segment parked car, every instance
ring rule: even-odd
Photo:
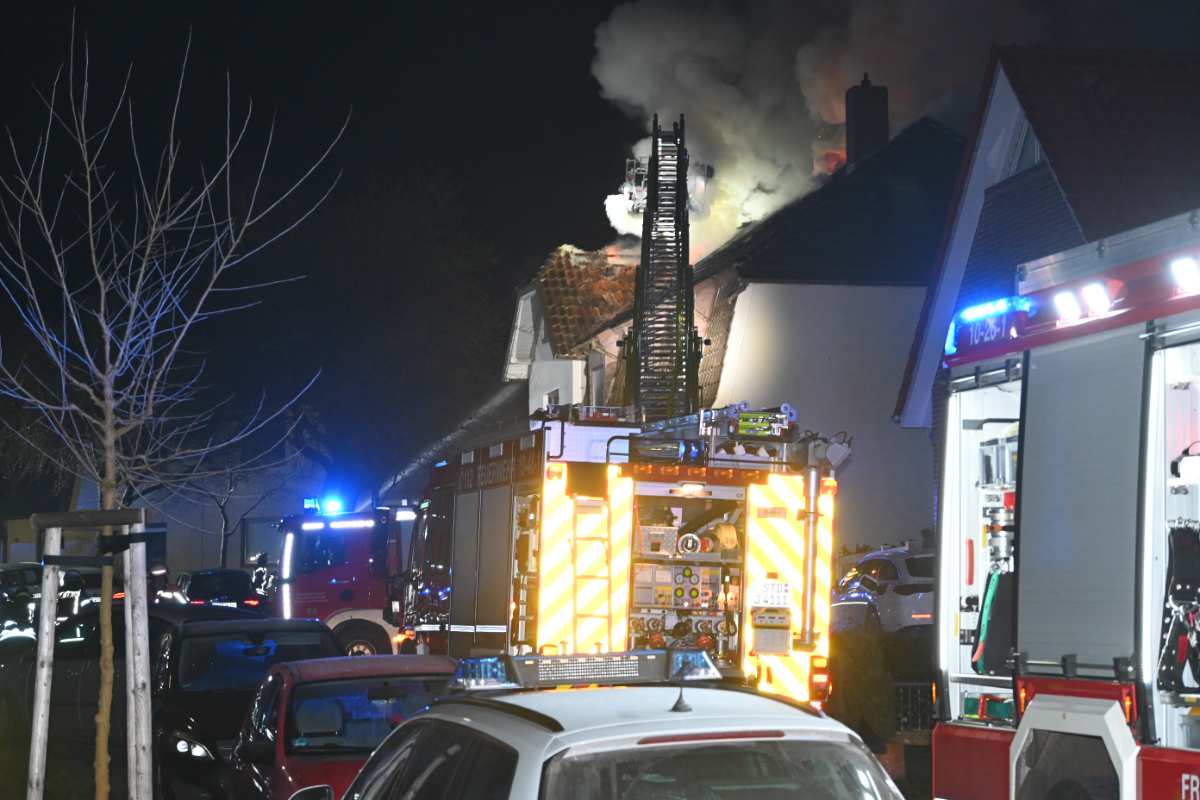
[[[708,663],[704,685],[667,685],[676,658],[665,650],[605,656],[466,659],[459,667],[471,689],[450,694],[395,730],[371,756],[344,796],[344,800],[475,798],[492,800],[672,800],[676,798],[852,798],[856,800],[900,800],[901,794],[859,738],[846,727],[803,703],[719,684],[719,673],[703,653],[692,655]],[[549,675],[538,687],[564,681],[609,684],[600,687],[536,691],[519,675]],[[301,790],[291,800],[332,800],[335,796],[330,784]],[[662,664],[661,680],[644,681],[648,671]]]
[[[50,701],[50,737],[48,743],[48,761],[54,768],[48,773],[46,797],[66,797],[81,792],[91,795],[90,789],[77,785],[81,775],[90,786],[99,683],[99,604],[93,604],[60,623],[55,630],[55,655]],[[0,747],[28,749],[36,654],[35,630],[30,629],[27,636],[10,636],[0,639]],[[113,606],[114,685],[112,709],[111,760],[113,797],[126,796],[126,731],[124,622],[123,603],[119,599]],[[178,630],[195,620],[234,619],[254,621],[253,617],[238,609],[177,606],[149,606],[148,625],[151,642],[169,631]],[[156,652],[150,651],[152,671]],[[75,781],[67,790],[64,781]]]
[[[932,553],[924,553],[908,547],[882,549],[866,554],[842,577],[834,591],[832,629],[837,632],[863,625],[873,625],[889,633],[912,627],[932,625],[934,604],[936,556]]]
[[[256,590],[249,574],[240,570],[226,569],[214,569],[181,574],[177,579],[175,591],[160,592],[160,598],[190,605],[208,605],[224,607],[237,607],[263,615],[267,614],[268,598]]]
[[[315,784],[329,784],[340,797],[371,753],[393,729],[444,693],[455,668],[454,660],[440,656],[380,655],[298,661],[274,666],[262,682],[235,744],[229,764],[233,797],[286,800],[298,789]]]
[[[263,678],[272,667],[283,662],[344,655],[344,651],[325,624],[314,620],[243,619],[197,622],[162,632],[154,641],[155,662],[152,690],[154,698],[154,781],[157,798],[222,797],[226,791],[222,764],[232,753],[234,740]]]

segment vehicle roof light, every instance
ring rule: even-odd
[[[1108,313],[1112,306],[1112,301],[1106,288],[1102,283],[1096,282],[1085,285],[1081,290],[1081,294],[1090,314],[1095,315],[1102,315]]]
[[[721,675],[706,651],[675,649],[671,650],[646,650],[604,654],[555,656],[494,656],[461,659],[451,684],[452,688],[467,690],[519,688],[548,688],[585,685],[665,684],[675,681],[721,680]]]
[[[315,521],[308,521],[301,524],[301,529],[307,531],[324,529],[327,525],[323,522]]]
[[[416,512],[411,508],[405,507],[396,510],[394,519],[398,522],[412,521],[416,519]]]
[[[1062,291],[1054,295],[1054,304],[1059,317],[1061,321],[1069,323],[1077,321],[1082,317],[1082,308],[1076,295],[1071,291]]]
[[[344,504],[339,498],[333,497],[327,497],[324,501],[321,507],[322,511],[327,514],[336,514],[341,513],[344,509]]]
[[[375,523],[375,519],[349,519],[345,520],[334,520],[329,523],[330,529],[361,529],[374,527]]]
[[[686,497],[700,497],[711,496],[712,492],[706,488],[704,484],[691,482],[681,484],[669,490],[671,495]]]
[[[958,319],[964,322],[975,322],[986,318],[1004,315],[1012,311],[1029,312],[1032,304],[1028,298],[1014,297],[1012,298],[1000,298],[965,308],[958,315]]]
[[[1180,290],[1188,294],[1200,292],[1200,264],[1193,257],[1180,257],[1170,262],[1170,270],[1177,286]]]

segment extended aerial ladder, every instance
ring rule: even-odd
[[[646,203],[643,215],[642,256],[636,278],[633,325],[623,342],[626,371],[626,396],[642,420],[658,420],[695,412],[699,404],[698,370],[702,343],[693,323],[693,273],[688,262],[689,250],[688,155],[683,115],[667,132],[654,117],[646,179]]]

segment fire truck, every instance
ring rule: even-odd
[[[340,505],[328,504],[323,511],[317,503],[311,503],[305,513],[283,518],[279,528],[283,543],[274,600],[276,613],[284,618],[318,618],[327,624],[350,656],[392,653],[399,634],[402,581],[402,560],[406,528],[411,529],[413,514],[412,508],[378,508],[360,512],[343,513]]]
[[[826,690],[836,480],[833,469],[850,454],[847,446],[799,430],[790,408],[756,411],[740,407],[713,409],[645,425],[628,423],[625,409],[587,407],[549,408],[549,418],[511,436],[470,448],[435,468],[429,494],[421,503],[413,539],[406,618],[437,652],[457,657],[501,653],[575,654],[669,647],[706,649],[725,675],[801,700],[822,699]]]
[[[1200,798],[1200,230],[1190,213],[1021,266],[1015,295],[958,310],[946,347],[948,381],[938,402],[946,419],[939,521],[939,563],[937,608],[940,723],[933,733],[934,797],[952,800],[1070,798]]]

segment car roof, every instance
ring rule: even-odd
[[[429,655],[375,655],[371,656],[350,656],[300,660],[287,663],[279,667],[291,672],[296,682],[311,682],[346,679],[414,675],[452,675],[457,663],[449,657]]]
[[[676,686],[630,686],[530,691],[472,696],[470,692],[449,696],[435,703],[430,713],[450,719],[467,720],[476,725],[493,728],[492,733],[501,739],[516,726],[527,731],[540,729],[553,747],[605,740],[706,731],[712,732],[773,730],[838,737],[854,736],[844,725],[811,709],[801,708],[790,701],[747,690],[684,686],[683,698],[691,710],[687,712],[672,711],[681,690]]]
[[[268,633],[278,631],[317,631],[328,632],[328,628],[320,620],[304,619],[263,618],[255,616],[251,616],[244,619],[210,620],[191,622],[183,628],[183,636],[212,635],[234,633]]]
[[[172,603],[168,604],[148,604],[148,615],[178,625],[188,623],[189,627],[199,622],[220,621],[262,620],[260,615],[242,609],[210,606],[192,606]],[[92,603],[69,620],[99,615],[99,603]],[[114,612],[123,607],[123,601],[117,599],[113,602],[114,620],[119,620],[122,625],[124,617]]]

